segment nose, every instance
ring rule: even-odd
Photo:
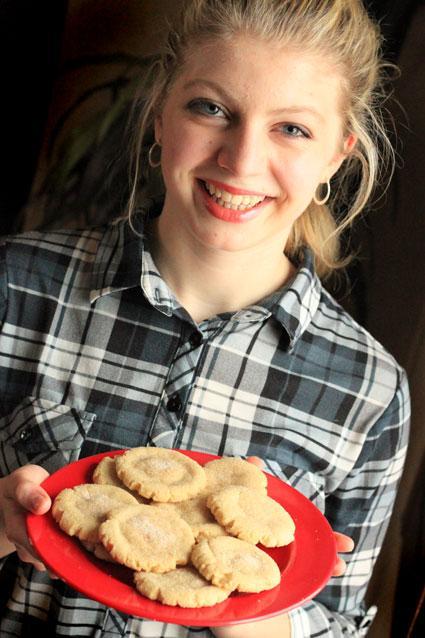
[[[217,159],[218,165],[235,176],[246,177],[257,175],[262,173],[266,164],[267,158],[267,142],[263,139],[261,134],[254,125],[239,124],[226,132],[218,152]]]

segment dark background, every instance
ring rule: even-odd
[[[26,201],[30,190],[43,134],[54,79],[59,58],[61,38],[66,12],[66,0],[25,1],[21,0],[0,0],[0,36],[1,82],[2,87],[0,128],[1,132],[0,207],[0,235],[9,232],[20,209]]]
[[[40,148],[55,76],[59,64],[61,40],[66,14],[67,0],[45,0],[38,2],[27,0],[0,0],[0,42],[2,93],[0,122],[2,166],[0,173],[0,235],[12,231],[17,214],[26,202],[29,194]],[[370,0],[366,2],[372,14],[379,19],[386,38],[386,46],[389,57],[396,59],[413,10],[420,0]]]

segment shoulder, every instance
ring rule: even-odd
[[[45,231],[31,231],[2,238],[0,245],[0,261],[2,273],[6,275],[9,283],[19,280],[45,276],[51,279],[61,279],[70,268],[73,272],[91,272],[98,256],[103,251],[107,252],[110,246],[116,246],[120,236],[124,235],[125,220],[119,220],[102,226],[79,229],[69,229]]]
[[[2,239],[1,245],[4,263],[9,267],[18,267],[28,263],[41,265],[45,261],[65,263],[72,259],[90,260],[103,236],[106,227],[101,228],[81,229],[70,229],[46,231],[31,231],[11,236],[7,236]]]
[[[46,231],[32,231],[5,237],[0,241],[0,320],[6,316],[7,309],[20,307],[24,304],[26,309],[32,300],[41,298],[54,301],[70,299],[71,292],[76,301],[84,305],[89,303],[91,291],[95,282],[101,275],[100,269],[108,269],[116,256],[119,247],[119,254],[125,254],[124,246],[128,232],[125,220],[119,220],[97,227],[82,229],[70,229]]]

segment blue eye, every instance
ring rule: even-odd
[[[310,136],[307,132],[307,131],[294,124],[284,124],[283,126],[282,124],[282,129],[283,133],[291,137],[300,137],[309,138]]]
[[[217,105],[215,103],[208,100],[201,99],[197,99],[189,102],[188,108],[193,111],[209,116],[216,117],[226,117],[222,109]]]

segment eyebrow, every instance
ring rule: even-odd
[[[315,109],[313,107],[301,105],[293,105],[295,106],[284,107],[272,110],[270,114],[274,116],[285,115],[293,115],[305,113],[308,113],[314,116],[318,119],[323,120],[322,115]],[[183,88],[186,90],[190,89],[196,86],[204,86],[213,90],[222,95],[227,100],[233,102],[233,97],[229,94],[218,84],[211,80],[199,79],[195,79],[184,84]]]
[[[233,101],[232,97],[218,84],[212,81],[203,79],[196,79],[188,82],[182,87],[187,90],[197,86],[204,86],[208,88],[212,89],[223,96],[227,99]]]
[[[287,107],[280,109],[273,110],[270,114],[276,116],[283,115],[294,115],[307,113],[313,116],[317,119],[323,121],[323,116],[315,109],[311,107],[307,106],[299,105],[301,106],[295,106]]]

